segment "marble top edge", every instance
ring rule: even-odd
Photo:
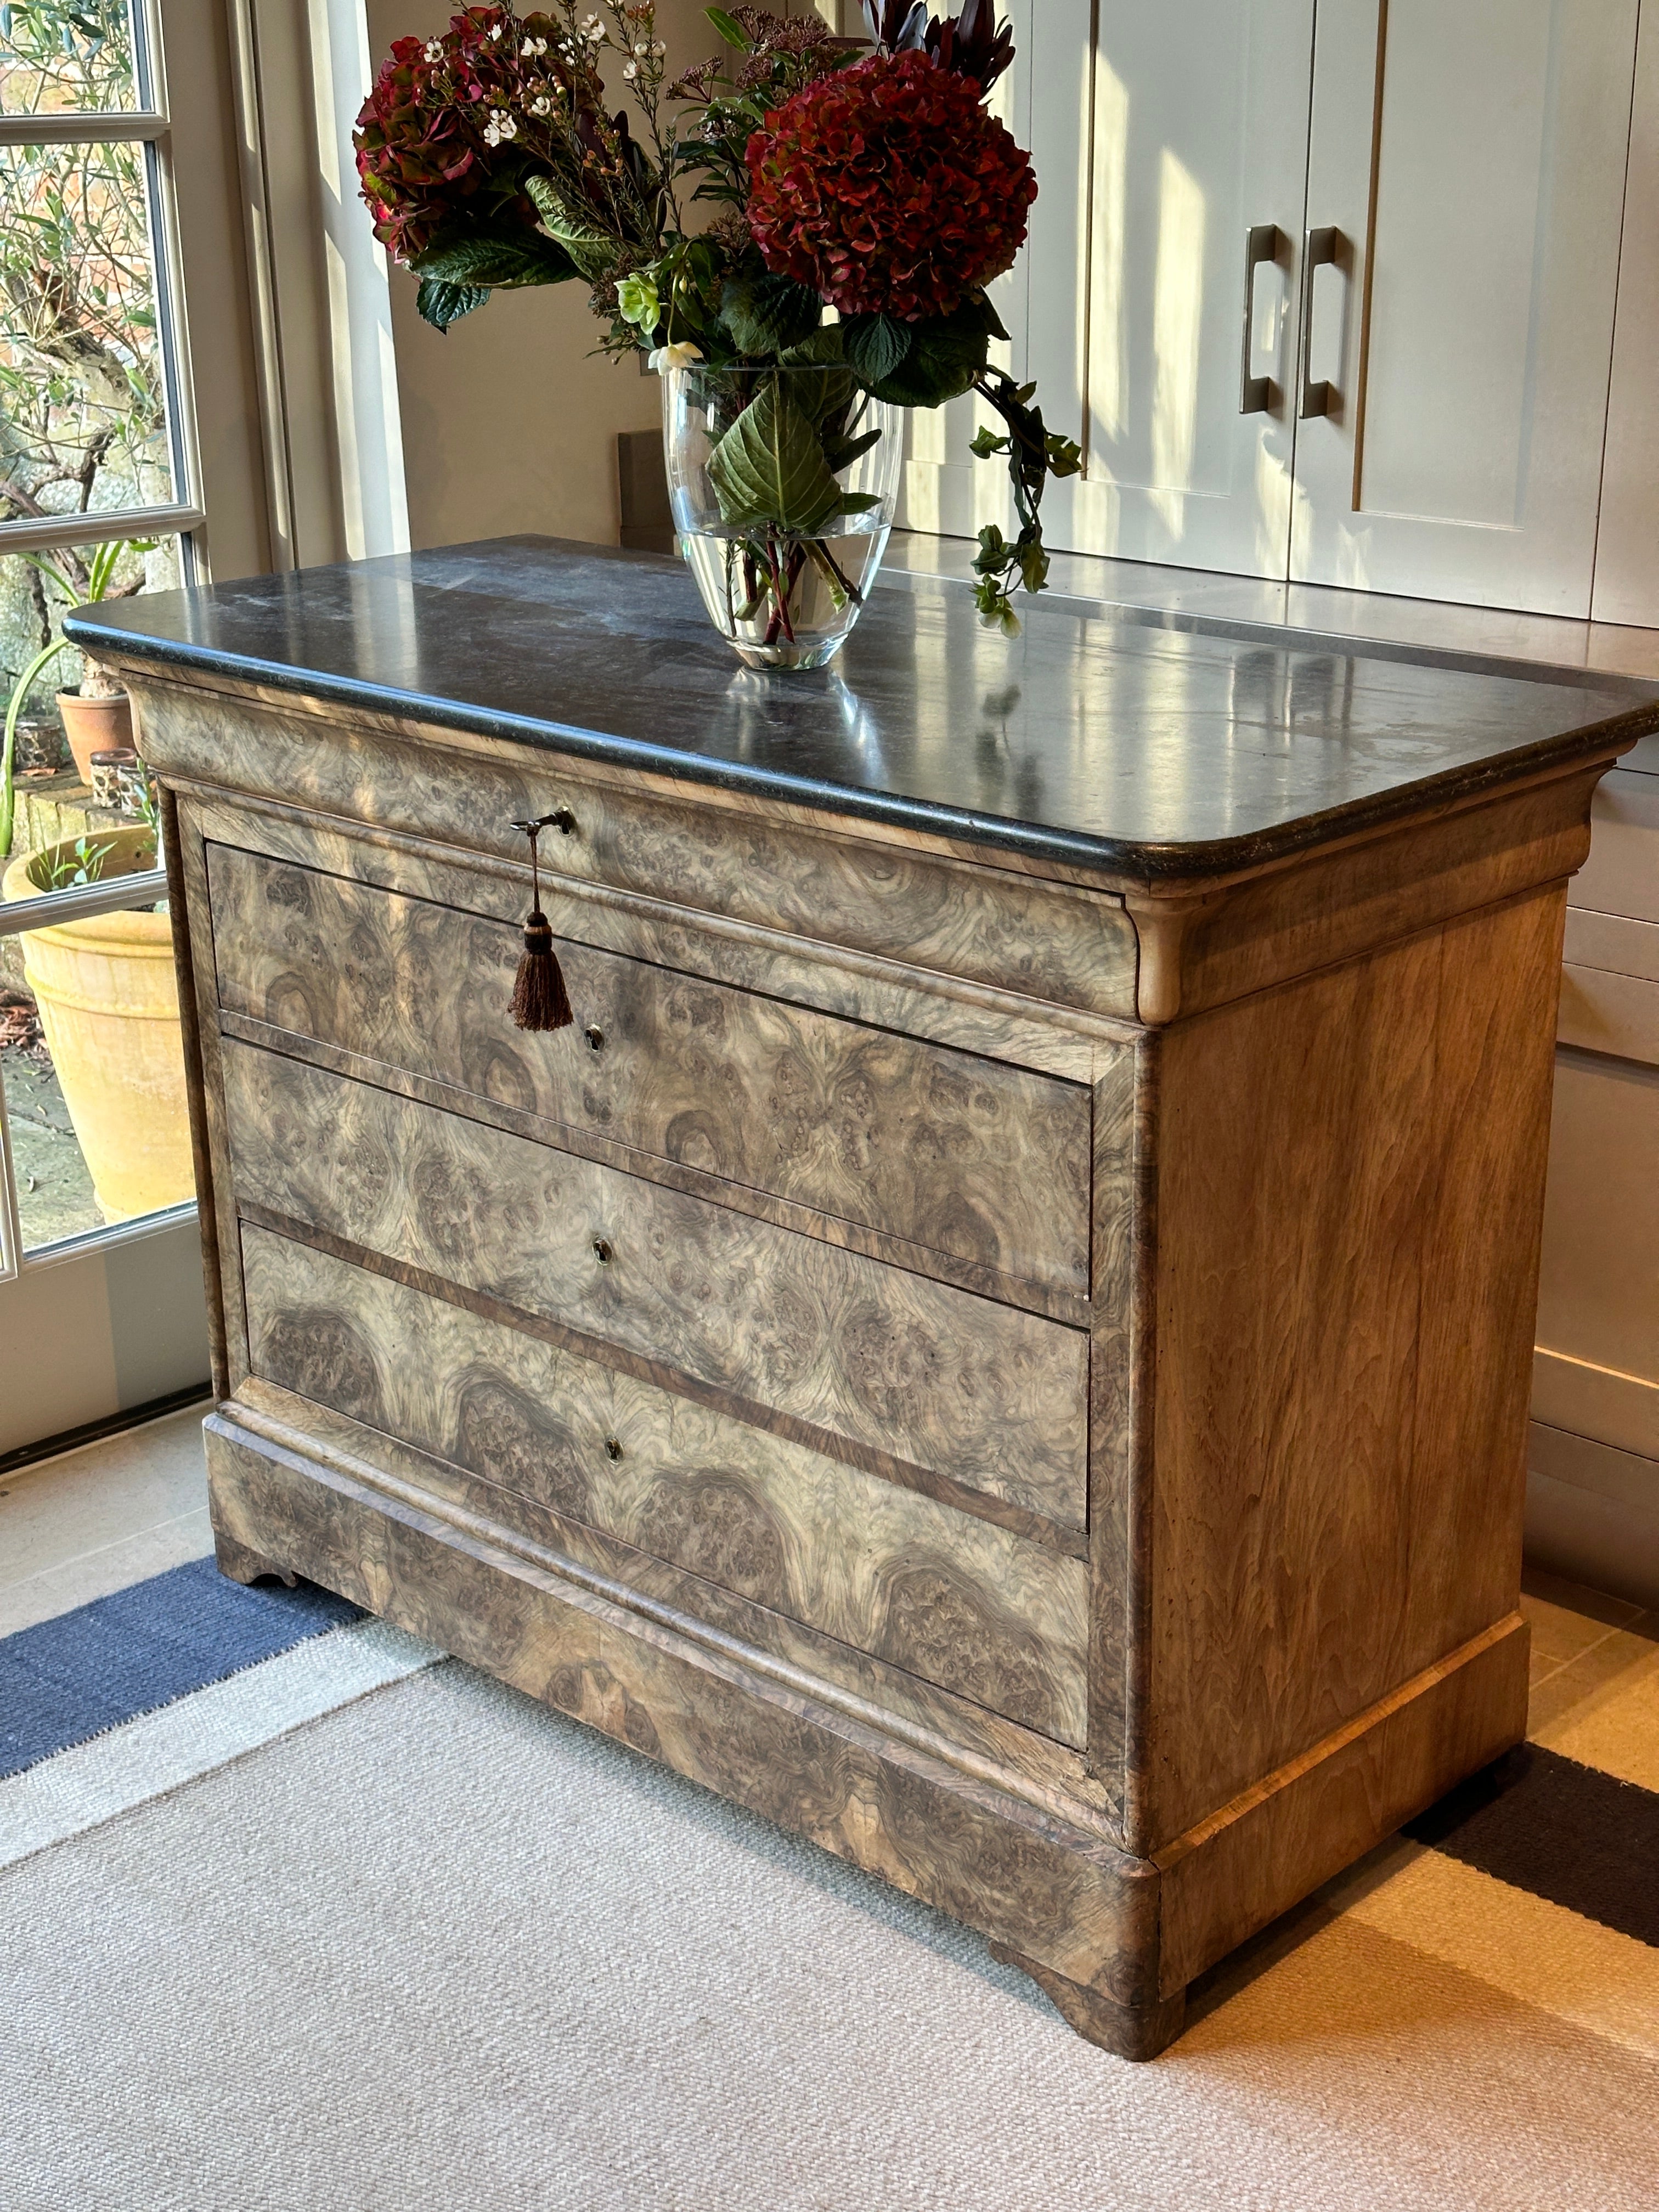
[[[143,663],[260,686],[589,759],[1148,881],[1241,870],[1627,744],[1659,727],[1659,691],[1568,670],[1540,672],[1316,635],[1262,634],[1262,625],[1058,595],[1030,604],[1024,637],[1011,642],[979,629],[966,586],[952,579],[902,570],[884,580],[837,665],[811,678],[745,672],[707,623],[690,576],[677,559],[524,536],[77,609],[64,626],[73,641]],[[471,602],[465,623],[439,619],[451,594]]]

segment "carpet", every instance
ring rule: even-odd
[[[360,1607],[310,1583],[244,1587],[222,1577],[210,1557],[196,1560],[0,1639],[0,1779],[23,1771],[40,1760],[361,1616]]]
[[[400,1674],[0,1872],[0,2202],[8,2212],[538,2212],[660,2206],[689,2212],[1650,2212],[1659,2199],[1659,1949],[1484,1868],[1501,1846],[1443,1808],[1441,1840],[1394,1839],[1206,1979],[1187,2036],[1151,2067],[1130,2068],[1075,2039],[1024,1978],[994,1964],[981,1938],[799,1841],[409,1638]],[[395,1632],[368,1621],[337,1629],[127,1725],[148,1731],[306,1659]],[[1469,1821],[1525,1810],[1525,1772],[1467,1808]],[[99,1748],[108,1735],[0,1785],[0,1803]],[[1575,1759],[1544,1763],[1557,1833]]]

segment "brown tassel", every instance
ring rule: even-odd
[[[525,949],[519,965],[511,1003],[513,1019],[522,1030],[553,1031],[572,1024],[574,1017],[561,969],[553,950],[552,931],[540,908],[538,843],[540,829],[552,825],[558,817],[550,817],[533,821],[515,822],[514,826],[526,834],[530,842],[532,873],[532,909],[524,926]]]

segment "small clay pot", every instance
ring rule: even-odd
[[[94,805],[114,811],[123,811],[125,804],[122,780],[125,773],[137,769],[137,755],[131,747],[94,750],[91,761],[91,789]]]
[[[92,757],[95,751],[133,749],[131,701],[125,692],[112,698],[86,698],[75,692],[59,692],[55,696],[75,765],[82,782],[89,787],[92,780]]]
[[[55,720],[42,717],[20,719],[15,731],[15,767],[19,776],[33,777],[56,775],[65,763],[65,747],[62,729]]]

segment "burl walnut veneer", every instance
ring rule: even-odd
[[[1516,1610],[1526,1407],[1565,882],[1586,854],[1591,790],[1656,710],[1583,687],[1149,625],[1080,603],[1036,605],[1018,644],[984,635],[959,586],[915,580],[878,591],[837,672],[800,678],[738,670],[675,563],[520,540],[89,610],[72,633],[129,682],[165,796],[216,1357],[208,1459],[220,1563],[234,1577],[301,1572],[982,1929],[1088,2038],[1144,2058],[1177,2034],[1191,1978],[1523,1733],[1528,1634]],[[543,878],[576,1026],[526,1036],[507,1014],[529,878],[514,818],[567,809]]]

